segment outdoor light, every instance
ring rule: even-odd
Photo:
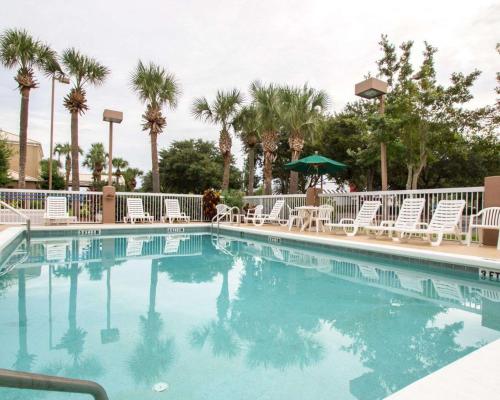
[[[370,78],[361,82],[360,82],[355,85],[355,94],[366,99],[372,99],[377,98],[387,93],[388,85],[387,83],[383,81],[376,78]]]
[[[50,149],[48,171],[49,179],[48,185],[50,190],[52,190],[52,175],[53,153],[54,131],[54,105],[55,83],[56,80],[61,83],[65,84],[69,84],[70,80],[64,74],[59,76],[52,75],[52,81],[51,104],[51,113],[50,136]]]
[[[103,113],[103,121],[109,122],[109,137],[108,166],[108,185],[112,187],[112,145],[113,127],[113,123],[121,123],[123,119],[123,113],[119,111],[110,110],[106,108]]]
[[[380,116],[384,114],[385,95],[388,90],[388,84],[380,79],[374,78],[370,78],[355,84],[355,95],[359,96],[366,99],[374,99],[378,98],[380,102],[379,109]],[[381,157],[380,155],[381,164],[381,176],[382,190],[384,191],[388,189],[387,171],[387,152],[386,143],[382,142],[380,143]]]

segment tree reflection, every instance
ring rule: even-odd
[[[147,315],[140,317],[141,340],[136,346],[128,362],[130,372],[136,383],[152,384],[164,373],[168,370],[174,359],[174,342],[173,338],[165,339],[160,337],[163,329],[163,323],[160,313],[156,312],[156,295],[158,279],[159,265],[158,260],[151,260],[151,271],[149,295],[149,305]]]

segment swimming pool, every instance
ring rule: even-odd
[[[112,236],[81,232],[75,236],[48,237],[42,234],[31,242],[29,258],[0,280],[0,367],[94,380],[103,385],[112,399],[380,399],[476,349],[500,337],[500,286],[480,280],[477,273],[448,270],[398,259],[321,247],[232,235],[213,236],[202,232],[170,234],[147,233]],[[67,394],[58,394],[0,389],[1,399],[68,398]],[[162,392],[152,390],[157,383],[166,383]]]

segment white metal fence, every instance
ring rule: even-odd
[[[116,192],[116,215],[115,220],[118,222],[122,222],[127,213],[126,199],[130,197],[141,198],[143,203],[144,211],[147,212],[154,217],[155,221],[161,221],[165,211],[164,202],[167,199],[178,199],[181,211],[191,217],[191,221],[204,221],[202,195],[186,194],[145,193],[135,192]]]
[[[462,219],[462,230],[467,231],[470,215],[479,212],[483,207],[484,187],[470,187],[466,188],[432,189],[412,190],[340,193],[320,194],[320,204],[330,204],[335,208],[334,220],[338,221],[342,218],[354,218],[364,201],[379,200],[383,203],[377,215],[377,222],[384,220],[395,220],[405,198],[426,198],[425,207],[422,216],[422,222],[429,222],[437,205],[440,200],[456,200],[463,199],[466,203]],[[264,212],[268,213],[272,208],[276,200],[282,199],[292,208],[305,205],[306,195],[299,194],[297,195],[246,196],[243,201],[252,205],[264,204]],[[282,211],[281,218],[288,218],[288,209],[286,206]]]
[[[45,201],[48,196],[66,197],[68,204],[68,215],[77,217],[77,222],[82,223],[100,223],[102,220],[102,192],[84,192],[37,190],[9,189],[0,189],[0,200],[27,216],[31,221],[32,224],[44,224],[43,218],[45,211]],[[0,224],[9,224],[21,223],[19,216],[7,208],[2,208],[0,211]]]

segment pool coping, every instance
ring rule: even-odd
[[[239,225],[220,224],[220,231],[244,232],[263,237],[276,237],[294,241],[324,245],[334,247],[382,254],[432,262],[438,262],[469,267],[484,268],[500,271],[500,259],[497,260],[475,256],[459,255],[447,252],[438,252],[407,247],[398,247],[382,243],[357,242],[338,239],[334,237],[312,236],[294,232],[270,231]],[[88,224],[33,226],[31,231],[68,231],[91,230],[113,230],[117,231],[132,230],[160,230],[165,229],[165,233],[174,233],[176,229],[183,228],[197,229],[202,228],[210,228],[211,224],[206,222],[198,222],[200,223],[177,224]],[[21,226],[7,228],[0,232],[0,252],[19,235],[25,228]]]
[[[490,398],[500,391],[500,381],[497,380],[496,369],[500,356],[500,338],[484,346],[390,395],[385,399],[392,400],[407,400],[419,398],[425,398],[429,400],[448,398],[460,399],[481,398]],[[473,256],[456,255],[451,253],[441,253],[405,247],[401,248],[379,243],[351,242],[330,237],[309,236],[297,233],[269,231],[238,225],[229,225],[225,224],[220,226],[220,232],[243,232],[262,237],[281,238],[295,241],[325,245],[333,247],[367,251],[429,261],[436,261],[455,264],[488,268],[500,271],[500,261]],[[66,231],[87,230],[114,230],[118,231],[131,230],[164,229],[167,234],[169,228],[209,228],[212,224],[200,222],[187,224],[137,224],[132,225],[120,224],[36,226],[32,228],[33,231],[60,230]],[[0,251],[2,251],[25,231],[24,227],[15,226],[7,228],[0,232]]]

